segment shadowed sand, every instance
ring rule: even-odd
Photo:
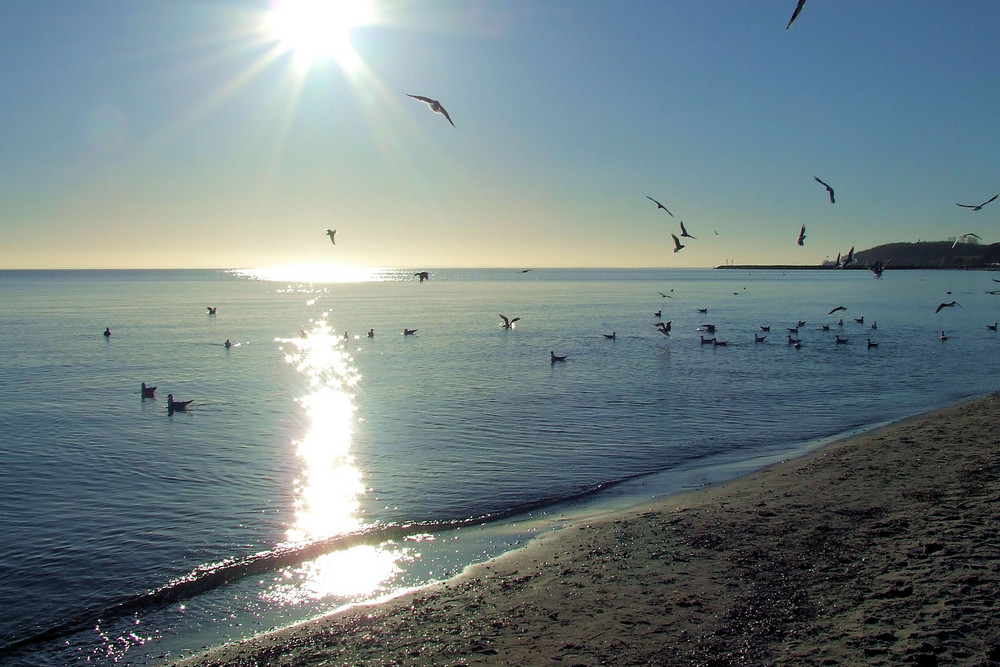
[[[637,509],[546,534],[522,549],[473,568],[459,578],[377,605],[353,609],[188,659],[183,665],[329,665],[634,664],[683,665],[1000,664],[1000,398],[988,397],[897,423],[829,446],[810,455],[728,483],[651,501]]]

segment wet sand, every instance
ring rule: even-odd
[[[827,446],[817,452],[717,486],[650,501],[639,508],[545,534],[522,549],[473,568],[456,579],[380,604],[325,617],[184,660],[182,665],[603,665],[899,665],[1000,665],[1000,398],[988,397],[917,417]]]

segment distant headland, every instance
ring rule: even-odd
[[[871,265],[880,262],[888,270],[925,269],[985,269],[1000,270],[1000,243],[982,244],[975,241],[956,243],[953,239],[948,241],[914,242],[901,242],[886,244],[855,252],[855,262],[846,268],[867,270]],[[764,270],[802,270],[831,269],[835,267],[834,260],[826,260],[818,264],[804,265],[752,265],[728,264],[715,267],[719,269]]]

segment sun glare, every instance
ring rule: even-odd
[[[290,51],[297,62],[305,68],[317,62],[333,59],[343,67],[351,67],[358,59],[351,43],[351,31],[355,28],[371,23],[375,20],[372,0],[274,0],[268,15],[268,25],[271,35],[280,42],[284,50]]]

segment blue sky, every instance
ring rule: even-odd
[[[9,0],[0,11],[0,268],[258,267],[284,265],[442,267],[707,267],[726,263],[817,263],[842,251],[902,240],[943,240],[969,231],[995,243],[1000,200],[973,214],[955,203],[979,203],[1000,192],[997,65],[1000,61],[1000,3],[990,0],[956,3],[916,0],[809,0],[792,28],[785,30],[795,0],[614,2],[548,0],[372,2],[373,19],[349,32],[355,58],[322,57],[310,62],[267,27],[277,0],[216,2]],[[681,219],[696,238],[675,254],[671,237]],[[457,127],[406,93],[439,99]],[[835,206],[812,176],[818,176],[837,189]],[[808,228],[804,247],[794,244],[801,223]],[[645,196],[662,201],[676,217],[657,209]],[[335,247],[324,234],[326,227],[338,229]]]

